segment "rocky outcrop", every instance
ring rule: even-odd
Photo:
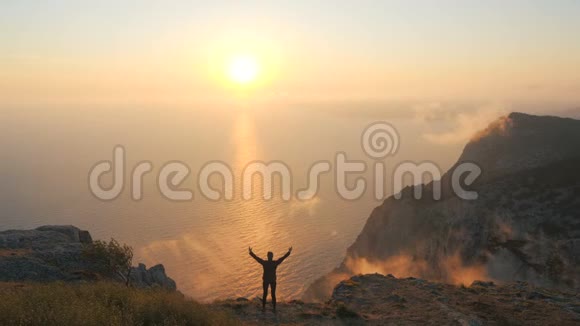
[[[261,301],[257,298],[252,300],[241,298],[214,303],[212,309],[223,309],[235,316],[244,324],[251,325],[269,324],[274,325],[458,325],[575,325],[580,322],[580,298],[577,292],[553,290],[535,286],[526,282],[520,282],[498,285],[492,282],[476,281],[467,286],[458,286],[413,278],[396,278],[391,275],[370,274],[354,276],[335,285],[329,300],[322,303],[304,302],[297,300],[279,303],[276,314],[261,311]]]
[[[167,277],[164,266],[160,264],[154,266],[149,269],[148,270],[144,264],[140,264],[136,267],[133,267],[130,274],[131,284],[141,287],[154,287],[159,286],[171,290],[175,290],[177,289],[175,281],[168,277]]]
[[[425,185],[422,199],[413,198],[413,187],[403,189],[401,199],[387,198],[381,206],[374,209],[360,235],[347,251],[347,255],[340,267],[314,283],[306,293],[306,298],[323,298],[328,296],[337,280],[360,273],[391,273],[399,277],[412,276],[458,284],[469,284],[476,278],[500,282],[525,281],[544,286],[565,288],[580,287],[580,121],[553,117],[542,117],[514,113],[493,123],[485,130],[479,133],[465,148],[458,162],[476,162],[484,171],[478,181],[470,188],[480,195],[476,200],[466,201],[455,196],[450,185],[450,172],[444,175],[441,182],[443,189],[441,200],[434,200],[431,194],[434,184]]]
[[[100,273],[100,269],[83,254],[85,247],[91,245],[93,241],[89,232],[73,226],[53,225],[44,226],[31,230],[9,230],[0,232],[0,282],[27,281],[39,282],[60,281],[72,282],[77,281],[92,281],[108,278]],[[171,290],[176,290],[176,284],[171,278],[167,276],[163,265],[157,265],[147,270],[144,264],[139,264],[138,267],[133,267],[131,273],[131,285],[138,287],[150,287],[157,286]],[[112,279],[116,281],[122,280]]]
[[[580,299],[577,292],[548,290],[524,282],[496,285],[492,282],[474,281],[470,286],[457,286],[413,278],[398,279],[390,275],[371,274],[355,276],[338,284],[334,289],[331,298],[333,303],[343,303],[350,310],[381,324],[396,323],[450,325],[488,325],[492,324],[509,325],[525,324],[529,325],[570,324],[580,321]]]

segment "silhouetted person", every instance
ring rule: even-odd
[[[273,252],[268,252],[267,254],[268,260],[264,260],[260,258],[254,254],[251,247],[249,247],[249,254],[259,263],[263,266],[263,301],[262,299],[263,310],[265,310],[266,301],[268,292],[268,287],[272,288],[271,289],[271,294],[274,313],[276,310],[276,270],[279,265],[291,254],[292,248],[291,246],[287,253],[283,256],[277,260],[273,260]]]

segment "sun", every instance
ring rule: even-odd
[[[230,80],[235,83],[242,85],[247,85],[253,83],[257,79],[260,72],[260,66],[258,61],[254,55],[248,54],[237,54],[239,55],[232,56],[228,63],[227,70],[227,74]]]

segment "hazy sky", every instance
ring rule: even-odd
[[[548,1],[242,1],[58,1],[2,0],[0,4],[0,106],[77,104],[82,103],[183,102],[219,99],[236,92],[221,76],[227,57],[238,52],[252,52],[259,60],[263,73],[252,92],[259,97],[306,100],[333,99],[423,99],[431,100],[470,99],[490,101],[514,100],[580,103],[580,1],[570,0]]]

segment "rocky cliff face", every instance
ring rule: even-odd
[[[102,279],[97,267],[83,255],[83,247],[91,245],[93,240],[89,232],[77,228],[73,226],[43,226],[33,230],[9,230],[0,232],[0,282],[29,281],[41,282],[58,281],[90,281]],[[133,267],[131,273],[131,285],[139,287],[145,287],[158,286],[172,290],[176,290],[176,283],[166,275],[163,265],[157,265],[148,269],[142,263],[137,267]]]
[[[542,117],[513,113],[498,120],[477,135],[465,148],[457,164],[468,161],[477,163],[482,169],[482,175],[471,188],[479,194],[478,200],[464,201],[453,194],[450,185],[450,173],[454,167],[442,178],[443,195],[441,200],[434,200],[430,194],[434,184],[425,185],[426,194],[419,200],[414,199],[412,186],[403,190],[401,199],[389,198],[373,211],[360,235],[347,251],[347,255],[341,266],[313,284],[306,293],[305,298],[326,298],[338,280],[359,273],[390,273],[400,277],[412,276],[445,282],[470,284],[474,279],[489,279],[497,282],[524,281],[551,287],[580,287],[580,121],[553,117]]]

